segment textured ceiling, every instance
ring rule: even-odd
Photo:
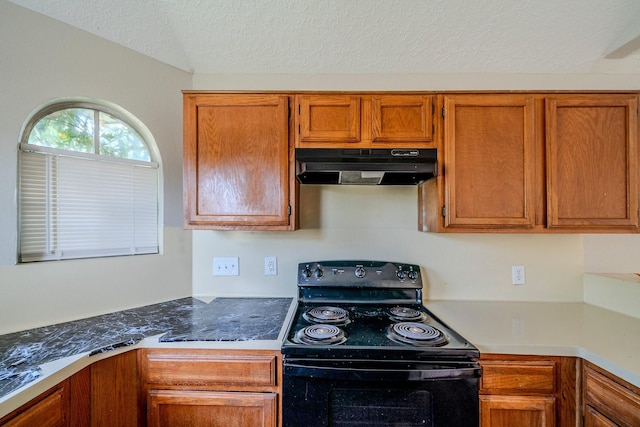
[[[635,0],[123,0],[9,0],[14,3],[102,37],[184,70],[199,73],[531,73],[640,73],[640,53],[635,47],[621,58],[608,59],[604,56],[625,37],[640,41],[640,1]]]

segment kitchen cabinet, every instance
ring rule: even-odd
[[[533,97],[526,95],[463,95],[444,97],[444,108],[445,228],[514,228],[520,230],[533,228],[535,219],[534,205],[535,153],[535,110]]]
[[[297,193],[293,157],[293,145],[290,141],[289,96],[284,94],[220,94],[184,92],[184,161],[183,173],[185,221],[185,228],[196,229],[294,230],[297,226],[296,203]]]
[[[510,355],[483,355],[480,360],[483,370],[480,389],[480,418],[482,427],[531,426],[549,427],[556,426],[575,425],[578,393],[577,389],[579,370],[578,359],[566,357],[518,356]]]
[[[435,123],[441,167],[438,178],[419,187],[419,228],[423,231],[476,232],[638,232],[638,157],[637,94],[545,94],[541,93],[477,94],[440,95],[437,105],[443,113],[442,124]]]
[[[559,95],[545,98],[546,110],[545,122],[546,126],[548,228],[598,229],[610,230],[615,229],[638,231],[638,206],[637,95]]]
[[[90,426],[90,403],[89,382],[90,376],[89,367],[66,379],[0,419],[0,426],[7,427],[31,427],[35,426],[42,427]]]
[[[13,413],[0,420],[0,425],[4,427],[30,427],[34,426],[51,427],[60,427],[70,425],[68,420],[69,404],[69,385],[67,380],[44,393]]]
[[[614,426],[631,427],[640,425],[640,389],[632,385],[591,363],[585,361],[583,369],[583,404],[584,427],[603,427]]]
[[[295,127],[296,131],[296,147],[307,148],[411,148],[434,147],[433,132],[433,96],[424,94],[300,94],[295,97],[296,109]]]
[[[260,351],[240,350],[236,351],[202,350],[170,350],[150,349],[140,351],[140,362],[148,425],[150,427],[176,425],[194,426],[249,427],[256,426],[273,427],[277,426],[279,415],[279,395],[281,391],[281,353],[274,351]]]

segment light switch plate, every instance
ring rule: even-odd
[[[213,276],[239,276],[239,261],[238,257],[219,257],[221,258],[213,257]]]

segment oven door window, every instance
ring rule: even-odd
[[[422,390],[382,389],[342,389],[338,388],[331,391],[329,398],[329,425],[337,427],[371,426],[382,425],[410,427],[417,426],[432,426],[432,396],[430,392]]]

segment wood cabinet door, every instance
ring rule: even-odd
[[[61,427],[70,425],[67,415],[69,405],[66,382],[56,388],[43,398],[35,403],[25,410],[14,417],[4,422],[0,422],[3,427]]]
[[[585,412],[585,420],[589,417],[595,426],[606,425],[606,421],[610,420],[617,425],[627,427],[640,426],[640,389],[620,379],[588,362],[584,364],[583,377]]]
[[[445,228],[489,229],[496,228],[529,229],[534,227],[535,219],[534,205],[535,149],[535,106],[533,96],[484,94],[474,95],[446,96],[444,100],[444,130]]]
[[[290,196],[295,185],[291,179],[290,166],[289,121],[288,117],[289,99],[287,95],[252,95],[186,94],[184,101],[184,180],[185,228],[257,229],[293,229],[290,213],[295,199]]]
[[[297,132],[298,137],[297,146],[319,146],[314,143],[327,143],[319,145],[329,145],[329,143],[356,143],[361,141],[361,97],[357,95],[297,95],[296,99],[297,109]]]
[[[481,427],[551,427],[555,426],[555,398],[551,397],[535,396],[511,396],[489,395],[480,395],[480,407]]]
[[[547,202],[548,210],[547,220],[549,228],[578,228],[638,230],[638,204],[637,97],[632,95],[594,95],[559,96],[546,99]]]
[[[584,417],[584,427],[617,427],[619,425],[610,420],[605,416],[600,413],[590,406],[586,406]]]
[[[386,95],[384,96],[373,96],[371,100],[372,136],[371,135],[372,145],[394,143],[425,143],[433,141],[432,97],[420,95]]]
[[[148,394],[148,427],[273,427],[277,426],[277,395],[272,393],[225,392],[209,391],[173,390],[152,390]]]

